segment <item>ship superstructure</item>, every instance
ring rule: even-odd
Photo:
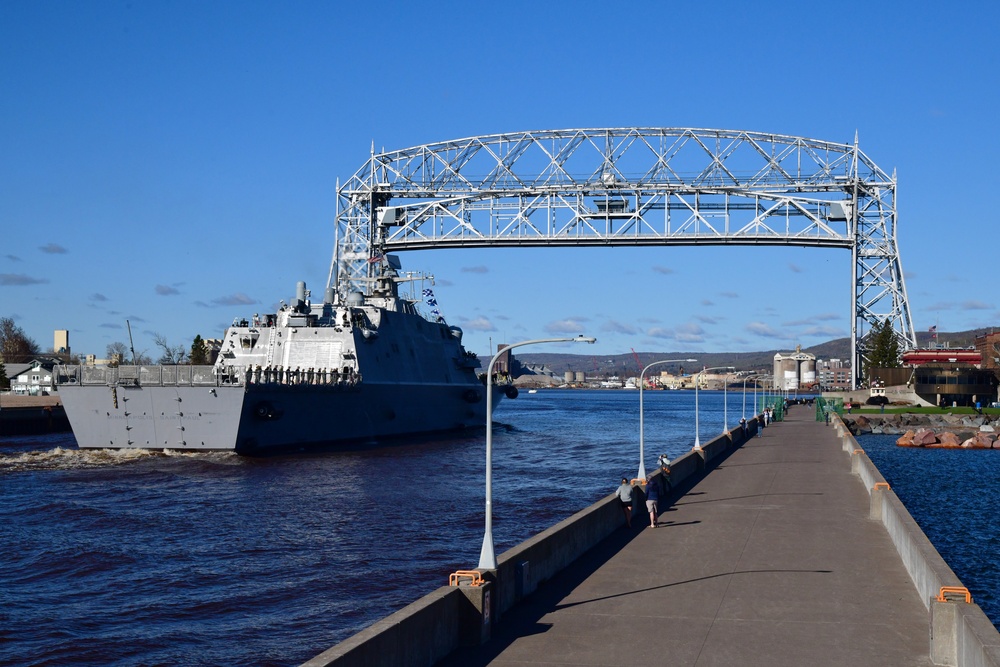
[[[80,447],[224,450],[251,453],[377,442],[406,435],[447,431],[485,425],[486,412],[484,378],[477,377],[478,358],[464,349],[461,329],[420,314],[416,300],[399,296],[400,267],[393,257],[378,257],[368,293],[354,291],[343,294],[328,286],[321,302],[314,304],[304,282],[298,283],[295,297],[275,312],[235,322],[227,329],[215,366],[63,367],[59,373],[59,392]],[[508,383],[492,394],[495,402],[517,393]]]

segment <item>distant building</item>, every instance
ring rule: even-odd
[[[947,348],[913,349],[903,353],[903,364],[912,370],[912,388],[919,398],[929,404],[945,407],[956,405],[963,406],[987,405],[995,400],[997,395],[997,379],[992,368],[984,368],[984,358],[989,355],[991,344],[987,336],[977,337],[977,349]],[[980,346],[980,338],[985,339]]]
[[[71,352],[69,341],[69,330],[54,330],[54,338],[53,353],[70,356]]]
[[[797,346],[795,352],[789,353],[776,353],[774,357],[773,378],[774,388],[782,390],[796,390],[802,388],[812,388],[817,382],[817,367],[815,355],[801,351],[801,346]]]
[[[818,360],[816,367],[818,384],[825,390],[838,391],[851,389],[851,374],[852,370],[851,366],[840,359],[834,358],[827,360]]]
[[[974,345],[976,350],[981,355],[981,368],[988,369],[995,369],[1000,368],[1000,332],[994,332],[975,337]]]

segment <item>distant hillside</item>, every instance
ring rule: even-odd
[[[561,375],[568,371],[581,371],[599,376],[610,375],[636,375],[641,370],[632,353],[613,355],[598,355],[551,353],[532,353],[518,354],[514,355],[523,365],[544,366],[556,375]],[[773,357],[778,352],[793,352],[793,347],[754,352],[727,352],[719,353],[667,351],[663,352],[637,352],[639,359],[643,366],[660,359],[691,358],[699,360],[693,363],[666,364],[656,370],[665,370],[683,367],[685,371],[694,370],[702,367],[733,366],[738,370],[754,370],[770,372],[773,367]],[[822,360],[834,359],[851,360],[850,338],[839,338],[802,349]],[[941,332],[936,342],[940,347],[973,347],[975,337],[994,330],[989,328],[950,333]],[[929,332],[917,332],[918,347],[929,347],[933,341]]]

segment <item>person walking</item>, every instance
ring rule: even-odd
[[[650,518],[650,527],[655,529],[658,525],[658,512],[659,486],[657,481],[651,474],[646,481],[646,505]]]
[[[631,528],[632,506],[632,488],[627,479],[622,477],[621,483],[616,492],[623,511],[625,515],[627,527]]]

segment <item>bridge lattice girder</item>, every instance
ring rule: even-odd
[[[465,138],[375,154],[338,189],[337,243],[329,281],[342,291],[368,290],[381,266],[377,260],[387,252],[427,248],[580,245],[787,245],[842,248],[852,250],[852,345],[856,382],[868,332],[873,325],[889,318],[904,349],[916,344],[896,242],[896,183],[854,144],[742,131],[680,128],[605,128],[526,132]]]

